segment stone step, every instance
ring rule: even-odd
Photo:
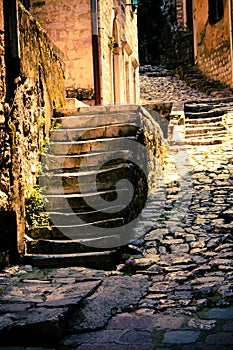
[[[218,137],[213,136],[213,137],[205,137],[194,138],[186,139],[185,142],[186,144],[194,146],[202,146],[209,145],[222,144],[224,142],[225,136],[221,137],[220,136]]]
[[[185,112],[186,119],[187,118],[191,119],[208,118],[215,118],[221,116],[222,116],[230,111],[230,108],[224,107],[217,109],[212,109],[208,111],[200,112]]]
[[[96,228],[100,228],[104,232],[105,229],[112,228],[118,228],[124,225],[125,220],[123,218],[119,218],[119,214],[118,213],[118,217],[114,218],[112,218],[110,214],[108,218],[102,219],[97,219],[95,222],[94,220],[90,221],[90,219],[86,222],[78,216],[77,221],[78,223],[74,224],[73,225],[68,222],[62,225],[57,224],[56,226],[52,226],[52,230],[57,231],[63,232],[66,236],[70,237],[73,239],[83,239],[84,236],[86,240],[88,238],[93,238],[93,236],[92,232],[90,232],[93,227]],[[82,223],[78,224],[80,221]],[[115,216],[117,215],[116,213]]]
[[[52,223],[56,222],[56,225],[61,226],[67,224],[68,221],[69,225],[73,225],[77,224],[77,216],[83,221],[87,223],[91,223],[106,220],[106,216],[108,220],[115,219],[116,219],[116,214],[118,219],[119,215],[118,213],[119,213],[125,209],[125,205],[117,205],[113,206],[109,205],[107,206],[101,210],[83,211],[82,212],[80,207],[77,211],[67,212],[69,211],[55,211],[47,212],[47,214]]]
[[[73,266],[77,266],[91,268],[109,270],[113,269],[117,264],[119,259],[117,250],[109,250],[111,251],[95,252],[80,253],[72,254],[24,254],[24,263],[40,268],[55,268]]]
[[[51,142],[49,148],[49,152],[46,153],[57,155],[73,155],[77,154],[78,155],[91,152],[105,151],[115,151],[119,149],[123,150],[128,138],[136,141],[136,137],[128,137],[130,138],[122,137],[118,137],[116,138],[110,138],[79,141],[59,142]],[[46,154],[43,156],[46,157]]]
[[[90,113],[86,115],[83,113],[67,117],[61,117],[53,118],[52,121],[60,126],[65,129],[93,128],[100,127],[112,126],[122,124],[129,124],[133,123],[140,126],[140,121],[139,117],[136,112],[128,111],[124,113],[118,111],[107,114],[94,114],[94,111],[90,111]]]
[[[45,239],[34,240],[27,242],[27,254],[73,254],[103,251],[109,250],[109,248],[104,248],[92,247],[97,244],[99,240],[101,246],[101,239],[96,238],[93,239],[67,240],[43,240]],[[118,240],[118,237],[112,235],[112,242]]]
[[[111,163],[118,164],[122,162],[122,159],[129,159],[131,152],[128,150],[114,150],[116,151],[102,152],[93,152],[85,154],[79,155],[67,155],[66,157],[59,155],[48,154],[44,157],[43,162],[46,171],[53,171],[55,170],[60,171],[64,171],[74,169],[79,169],[81,165],[81,167],[90,169],[94,168],[99,167],[100,164],[105,164],[111,161]]]
[[[185,103],[185,112],[189,112],[193,113],[196,112],[207,112],[211,110],[211,109],[224,108],[233,108],[229,106],[233,106],[233,98],[229,98],[231,97],[227,98],[217,99],[212,100],[202,101],[194,101]]]
[[[190,138],[205,137],[217,137],[222,136],[222,137],[226,136],[226,130],[224,129],[217,130],[217,131],[205,129],[206,130],[193,130],[193,132],[191,133],[186,134],[185,137],[186,139]]]
[[[187,127],[185,129],[185,134],[197,134],[201,133],[205,134],[209,132],[212,133],[216,132],[226,130],[223,125],[212,125],[204,124],[201,126],[195,126],[195,124],[190,127],[188,124]]]
[[[64,239],[65,235],[53,226],[55,225],[58,227],[63,227],[67,225],[77,225],[77,222],[81,223],[79,229],[83,232],[85,227],[87,232],[88,227],[94,224],[102,226],[107,226],[108,221],[110,226],[114,226],[123,224],[123,219],[119,217],[120,213],[125,209],[125,205],[117,205],[113,206],[109,205],[108,207],[106,206],[102,211],[98,210],[82,211],[82,207],[74,211],[70,209],[65,211],[64,209],[60,211],[47,211],[46,213],[49,218],[51,226],[33,227],[28,230],[28,236],[34,239]]]
[[[114,190],[117,183],[120,180],[128,178],[131,178],[134,166],[131,164],[123,163],[110,168],[93,170],[89,170],[77,172],[52,173],[48,173],[40,176],[40,187],[44,195],[51,194],[60,194],[61,192],[65,194],[70,194],[91,193],[97,190],[99,191]]]
[[[135,136],[139,128],[136,124],[128,124],[120,124],[87,128],[77,128],[67,129],[63,128],[55,129],[51,134],[51,139],[54,141],[72,141],[89,140],[99,138],[108,138],[122,136]]]
[[[201,125],[206,126],[204,125],[217,126],[222,125],[222,123],[223,119],[221,115],[220,117],[207,118],[193,119],[185,118],[185,125],[187,125],[189,127],[196,127]]]
[[[86,233],[88,236],[90,229],[88,229],[92,226],[103,228],[116,227],[122,226],[123,225],[125,220],[123,218],[119,218],[119,214],[115,213],[114,214],[110,213],[103,213],[103,217],[101,218],[98,216],[96,219],[94,215],[87,218],[87,215],[83,216],[82,213],[77,213],[76,216],[76,222],[71,223],[67,220],[63,220],[63,223],[57,223],[56,221],[56,226],[52,226],[52,229],[61,231],[69,230],[69,231],[75,233],[72,235],[79,235],[79,233],[82,237]]]
[[[97,192],[86,193],[78,194],[74,193],[70,194],[51,194],[45,195],[46,206],[46,210],[52,211],[57,210],[55,211],[60,211],[68,206],[73,210],[80,211],[90,210],[90,208],[94,208],[97,210],[102,210],[106,208],[108,201],[111,207],[111,202],[115,201],[115,200],[120,198],[120,204],[127,206],[130,195],[130,189],[124,188],[123,189],[113,190],[109,190]]]

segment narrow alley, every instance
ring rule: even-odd
[[[161,179],[161,186],[149,196],[146,206],[142,212],[137,230],[144,232],[131,246],[131,251],[123,256],[120,264],[113,270],[109,271],[80,267],[71,267],[52,269],[39,269],[29,265],[9,267],[0,273],[0,349],[21,350],[25,349],[132,350],[229,350],[233,349],[233,236],[233,190],[233,99],[231,90],[213,90],[211,95],[190,87],[183,81],[174,76],[172,72],[156,67],[145,67],[141,74],[141,97],[143,105],[156,105],[160,104],[178,106],[169,119],[174,133],[168,144],[164,173]],[[183,104],[184,110],[177,108]]]

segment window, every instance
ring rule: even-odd
[[[210,24],[214,24],[221,20],[221,19],[223,16],[224,11],[223,4],[223,0],[209,0],[209,22]]]
[[[30,0],[23,0],[21,1],[24,6],[28,11],[30,7]]]

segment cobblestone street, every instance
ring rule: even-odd
[[[192,88],[165,70],[154,69],[147,74],[141,74],[141,97],[143,105],[150,102],[187,102],[187,120],[185,125],[174,124],[173,139],[169,141],[164,172],[160,188],[150,195],[146,206],[141,215],[138,230],[144,230],[144,237],[135,242],[132,250],[114,271],[95,270],[77,267],[71,267],[55,269],[37,269],[29,265],[11,267],[0,273],[0,349],[23,350],[44,348],[49,349],[108,350],[229,350],[233,349],[233,222],[233,149],[233,98],[228,90],[224,92],[228,102],[218,100],[216,94],[208,95]],[[200,134],[200,129],[204,130],[208,123],[208,133]],[[224,109],[219,123],[219,115]],[[208,120],[211,114],[215,119]],[[205,109],[211,104],[210,111]]]

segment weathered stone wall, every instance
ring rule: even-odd
[[[98,0],[98,23],[100,35],[99,42],[99,50],[101,69],[102,104],[109,104],[114,102],[127,103],[139,103],[139,84],[137,36],[137,13],[132,11],[132,6],[125,6],[126,0]],[[44,1],[31,0],[30,12],[41,24],[64,54],[64,59],[66,66],[66,79],[67,97],[75,97],[86,102],[91,101],[94,97],[94,82],[92,40],[91,5],[91,0],[72,0],[68,3],[65,1],[48,0]],[[118,44],[118,48],[111,50],[109,47],[109,38],[114,37]]]
[[[5,62],[5,58],[4,31],[4,27],[3,8],[3,4],[1,0],[0,3],[0,161],[2,160],[2,154],[4,146],[4,119],[5,121],[4,114],[4,105],[6,90],[5,81],[6,75]],[[6,208],[7,204],[7,196],[6,191],[3,191],[1,184],[1,178],[3,175],[1,170],[0,175],[0,199],[1,207],[2,207]],[[1,163],[0,162],[0,167],[1,167]]]
[[[39,170],[39,159],[40,151],[49,133],[53,108],[57,106],[63,106],[64,102],[64,78],[63,63],[59,56],[58,50],[54,46],[49,38],[27,11],[19,4],[19,32],[20,66],[21,73],[15,86],[14,100],[1,104],[1,107],[4,111],[1,116],[2,125],[0,162],[1,166],[0,188],[3,199],[0,198],[0,210],[10,210],[16,212],[17,224],[18,246],[19,253],[23,253],[24,247],[23,237],[25,230],[25,199],[30,195],[30,191],[36,182]]]
[[[1,104],[4,100],[5,94],[5,73],[6,75],[5,68],[5,61],[4,57],[5,53],[4,44],[4,27],[3,8],[3,4],[1,0],[0,2],[0,102]],[[2,113],[0,109],[0,117]]]
[[[35,18],[40,22],[41,26],[45,29],[52,39],[64,54],[64,58],[66,65],[66,69],[65,73],[66,79],[66,88],[76,89],[80,88],[85,89],[89,89],[94,87],[93,74],[92,51],[92,37],[90,0],[69,0],[69,2],[63,0],[59,1],[55,0],[48,0],[44,1],[30,0],[30,11]]]
[[[209,13],[208,5],[208,1],[198,0],[194,0],[194,27],[195,61],[202,72],[206,75],[227,85],[232,86],[232,63],[230,30],[229,7],[229,1],[224,1],[224,13],[223,18],[214,24],[209,24],[208,11]]]

